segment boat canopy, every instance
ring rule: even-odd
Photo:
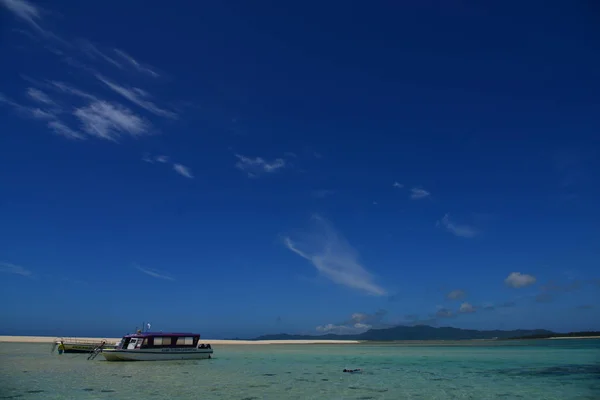
[[[124,336],[124,338],[137,338],[158,337],[162,336],[167,337],[200,337],[200,334],[196,333],[190,333],[168,332],[141,332],[139,333],[129,334]]]

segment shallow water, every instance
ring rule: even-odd
[[[600,340],[552,340],[452,346],[434,345],[255,345],[213,346],[215,352],[213,360],[123,363],[107,362],[98,357],[95,361],[86,361],[87,355],[50,354],[50,344],[28,344],[0,343],[0,399],[162,399],[166,398],[189,399],[417,399],[600,399]],[[343,368],[362,368],[364,372],[357,374],[342,373]]]

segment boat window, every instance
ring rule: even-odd
[[[134,338],[132,338],[128,345],[127,349],[135,349],[137,342],[138,339]]]
[[[171,337],[155,337],[154,340],[154,345],[157,346],[170,346],[172,342],[171,341]]]
[[[176,344],[179,345],[193,345],[194,343],[193,337],[178,337],[177,340]]]

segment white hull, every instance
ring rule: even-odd
[[[133,350],[119,349],[111,349],[103,350],[101,353],[107,361],[150,361],[173,360],[189,360],[206,359],[211,358],[213,351],[212,349],[199,349],[195,348],[182,350],[183,349],[172,349],[137,349]]]

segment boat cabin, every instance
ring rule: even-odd
[[[153,332],[147,332],[139,333],[139,332],[135,334],[125,335],[121,340],[117,347],[119,349],[136,350],[134,349],[151,349],[174,348],[210,348],[210,345],[199,344],[200,335],[193,333],[175,333]]]

